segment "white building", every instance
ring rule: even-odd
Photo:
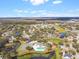
[[[64,54],[63,59],[71,59],[71,55],[68,54]]]
[[[22,36],[23,38],[27,38],[30,39],[29,35],[25,33],[27,32],[23,31],[23,35]]]
[[[79,35],[78,33],[76,39],[79,40]]]
[[[77,54],[76,57],[76,59],[79,59],[79,54]]]
[[[0,54],[0,59],[3,59],[1,55]]]
[[[12,42],[16,40],[17,39],[13,36],[12,35],[10,39],[9,37],[9,42]]]

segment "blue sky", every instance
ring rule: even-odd
[[[65,16],[71,17],[76,16],[74,17],[78,16],[79,18],[79,0],[0,0],[0,17],[67,17]]]

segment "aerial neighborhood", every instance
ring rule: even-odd
[[[9,23],[5,24],[6,22],[4,23],[0,22],[0,59],[79,59],[79,22],[71,21],[54,21],[53,19],[52,23],[50,20],[49,22],[45,21],[40,21],[42,22],[38,21],[37,23],[34,23],[30,21],[30,24],[18,22],[19,23]],[[27,23],[27,20],[26,21]]]

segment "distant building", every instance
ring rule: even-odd
[[[65,54],[63,59],[71,59],[71,55],[67,54]]]
[[[76,59],[79,59],[79,54],[77,54],[76,57]]]
[[[28,34],[27,35],[25,31],[23,31],[23,33],[22,37],[26,39],[28,43],[29,41],[30,43],[30,38]]]
[[[3,55],[0,55],[0,59],[3,59],[2,56]]]

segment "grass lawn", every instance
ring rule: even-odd
[[[56,48],[55,51],[56,55],[56,59],[61,59],[60,56],[59,52],[60,54],[60,52],[59,48]]]
[[[61,42],[63,41],[59,38],[52,38],[50,39],[49,40],[49,41],[57,44],[57,45]]]
[[[32,56],[36,57],[34,56],[40,56],[39,54],[34,54],[32,55],[28,54],[30,55],[19,56],[18,59],[30,59],[31,55]],[[40,55],[46,57],[50,56],[48,55],[50,54],[42,54]],[[50,59],[56,59],[55,56],[51,56],[53,57]]]
[[[50,40],[50,41],[56,43],[57,44],[57,48],[55,48],[56,57],[52,57],[52,59],[62,59],[62,56],[60,54],[60,49],[58,47],[60,42],[61,44],[62,40],[59,38],[53,38],[51,39]]]
[[[56,59],[56,55],[55,55],[50,58],[52,59]]]
[[[30,59],[30,55],[25,55],[23,56],[19,56],[18,59]]]

